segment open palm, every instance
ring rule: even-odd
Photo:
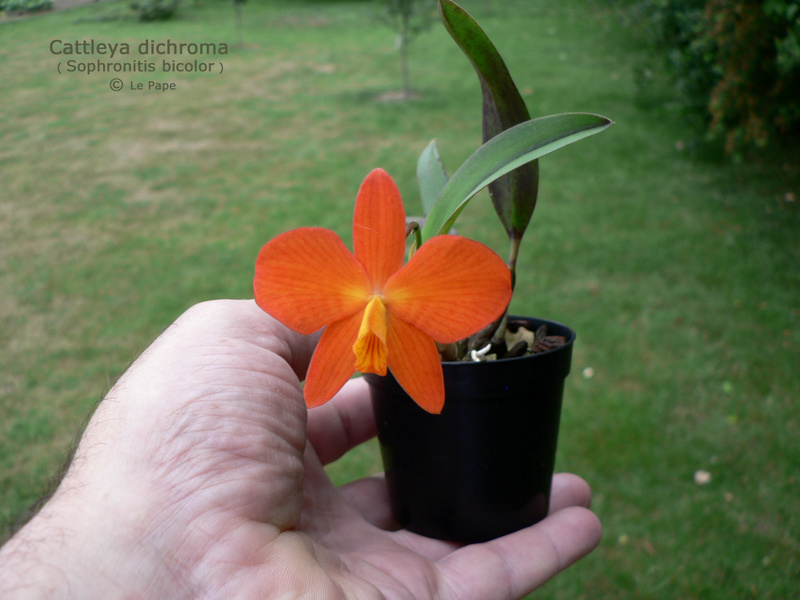
[[[65,597],[116,597],[108,591],[135,598],[391,598],[426,599],[520,598],[593,549],[600,539],[600,525],[587,507],[591,496],[587,485],[575,475],[557,475],[554,481],[551,515],[538,525],[487,543],[464,546],[433,540],[397,528],[390,514],[384,478],[375,476],[335,488],[322,467],[376,434],[365,383],[353,379],[332,402],[311,411],[305,409],[300,385],[316,340],[289,332],[248,301],[218,301],[198,305],[186,313],[139,358],[100,404],[81,441],[71,467],[50,503],[0,552],[0,564],[14,546],[30,547],[30,539],[43,539],[48,528],[61,530],[61,549],[44,552],[50,563],[60,560],[61,577],[83,593]],[[86,553],[94,557],[93,568],[86,572]]]

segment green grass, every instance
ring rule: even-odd
[[[0,513],[1,530],[41,494],[87,414],[129,362],[169,323],[194,302],[219,297],[250,297],[253,259],[263,242],[286,228],[314,224],[334,228],[347,240],[354,192],[368,170],[381,165],[396,178],[412,212],[418,209],[414,177],[415,158],[434,136],[451,172],[479,142],[480,93],[470,66],[440,27],[419,37],[411,48],[411,74],[420,98],[404,103],[374,100],[401,85],[392,32],[375,25],[372,2],[303,3],[274,0],[246,6],[245,48],[231,48],[223,75],[152,76],[179,84],[170,94],[109,91],[108,76],[58,75],[49,40],[235,42],[233,8],[221,3],[188,4],[173,22],[141,26],[130,18],[102,21],[91,18],[123,11],[124,4],[107,3],[0,24]],[[800,395],[800,223],[797,155],[789,152],[766,164],[729,165],[676,149],[691,136],[678,116],[638,102],[632,73],[640,50],[603,2],[465,1],[500,47],[534,115],[577,110],[601,113],[618,122],[609,132],[543,159],[540,201],[520,262],[514,311],[567,322],[579,333],[566,399],[557,466],[588,478],[606,531],[600,550],[537,593],[536,598],[623,598],[786,599],[800,590],[800,419],[797,408]],[[478,200],[463,213],[458,228],[506,253],[488,202]],[[381,469],[374,443],[330,468],[340,482]],[[711,482],[699,487],[692,478],[698,468],[711,472]]]

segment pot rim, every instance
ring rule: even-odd
[[[576,332],[570,327],[559,322],[544,318],[516,315],[508,315],[508,320],[522,320],[530,322],[536,322],[549,325],[553,325],[565,329],[569,332],[564,345],[534,354],[528,354],[516,357],[495,359],[491,361],[471,361],[467,360],[457,361],[441,361],[441,365],[474,365],[480,362],[503,363],[524,360],[548,355],[560,351],[564,348],[574,343],[577,337]]]

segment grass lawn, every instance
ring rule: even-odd
[[[368,170],[381,165],[396,178],[411,212],[419,209],[414,174],[417,155],[434,136],[451,173],[480,141],[480,93],[475,75],[441,26],[417,38],[411,47],[411,76],[419,97],[403,103],[377,100],[401,85],[392,32],[375,23],[376,2],[263,1],[245,5],[244,47],[235,47],[234,11],[227,3],[187,2],[176,21],[146,25],[129,18],[99,18],[122,14],[126,4],[113,1],[0,24],[0,531],[41,494],[92,407],[141,350],[186,308],[204,299],[251,297],[252,264],[261,245],[278,232],[303,224],[333,227],[347,240],[355,191]],[[681,149],[690,135],[678,117],[637,96],[632,70],[641,51],[605,1],[463,0],[499,45],[533,115],[582,110],[606,115],[618,123],[606,133],[542,159],[540,203],[520,260],[514,311],[564,321],[578,331],[572,375],[568,378],[557,467],[582,474],[592,485],[605,532],[599,551],[537,592],[536,598],[619,598],[788,599],[800,590],[800,350],[800,175],[796,149],[764,164],[728,165]],[[109,89],[110,74],[57,73],[57,65],[70,57],[50,53],[51,40],[140,44],[168,39],[178,42],[229,42],[223,74],[123,74],[124,81],[176,82],[169,93]],[[500,227],[484,197],[464,211],[458,227],[505,253]],[[381,469],[372,443],[329,468],[333,479],[342,482]],[[698,469],[711,473],[708,484],[694,482]]]

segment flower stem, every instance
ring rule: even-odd
[[[409,255],[409,259],[420,246],[421,248],[422,242],[421,228],[418,221],[408,220],[406,228],[406,238],[408,238],[413,232],[415,236],[415,239],[412,245]]]
[[[516,267],[522,235],[515,235],[510,237],[510,249],[509,253],[508,266],[511,273],[511,287],[514,291],[516,279]]]

